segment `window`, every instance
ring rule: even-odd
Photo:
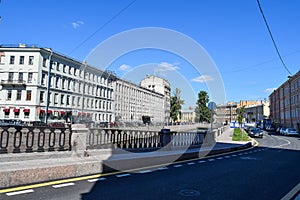
[[[75,98],[76,97],[72,96],[72,106],[75,106]]]
[[[57,62],[56,69],[58,72],[60,69],[60,64],[61,63]]]
[[[21,100],[22,90],[17,90],[17,95],[16,100]]]
[[[42,74],[41,81],[41,85],[45,85],[46,74]]]
[[[69,74],[72,75],[72,68],[73,67],[69,66]]]
[[[33,65],[34,57],[35,56],[29,56],[28,66],[29,65]]]
[[[24,56],[20,56],[19,64],[22,65],[24,64]]]
[[[46,67],[46,63],[47,59],[45,58],[43,58],[43,67]]]
[[[14,64],[15,58],[15,56],[10,56],[10,63],[8,64]]]
[[[64,104],[64,95],[62,93],[61,98],[61,104]]]
[[[32,91],[30,90],[28,90],[26,94],[26,101],[31,101],[31,97]]]
[[[12,96],[12,90],[7,90],[7,99],[5,100],[11,100]]]
[[[40,91],[40,102],[43,103],[44,101],[45,92],[44,91]]]
[[[77,106],[79,107],[80,106],[81,98],[79,97],[77,97]]]
[[[67,95],[67,103],[66,101],[67,105],[70,105],[70,97],[71,96]]]
[[[29,118],[29,114],[31,113],[27,112],[24,112],[24,118]]]
[[[54,102],[56,104],[58,104],[58,93],[55,93],[54,99],[55,97]]]
[[[62,89],[65,89],[65,79],[62,79]]]
[[[18,82],[21,83],[23,82],[23,72],[19,72]]]
[[[14,76],[14,72],[9,72],[9,74],[8,81],[11,82],[13,81]]]
[[[66,65],[63,65],[63,73],[66,73]]]
[[[5,57],[4,52],[0,52],[0,64],[5,64]]]
[[[68,90],[71,90],[71,80],[68,80]]]
[[[56,77],[55,87],[58,88],[59,86],[59,77]]]
[[[28,73],[28,78],[27,82],[30,83],[32,83],[33,73],[31,72]]]

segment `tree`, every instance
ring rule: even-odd
[[[180,95],[181,92],[180,89],[176,88],[175,91],[175,93],[171,96],[170,101],[170,116],[173,122],[179,121],[177,120],[180,119],[181,119],[181,110],[183,103],[184,105],[184,100],[181,100]]]
[[[208,101],[209,103],[209,98],[207,92],[205,91],[200,91],[198,94],[198,99],[196,103],[195,114],[196,112],[196,117],[195,121],[198,122],[210,122],[211,118],[211,113],[208,107],[207,106]]]
[[[242,108],[237,109],[237,120],[240,126],[240,129],[243,122],[245,110],[245,106],[240,107]]]

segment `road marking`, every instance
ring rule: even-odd
[[[289,140],[275,136],[273,137],[275,137],[282,140],[286,141],[288,143],[280,144],[282,145],[273,146],[271,147],[276,148],[286,146],[292,143],[289,141]]]
[[[88,182],[94,182],[106,180],[106,178],[97,178],[93,179],[89,179]]]
[[[149,173],[153,171],[151,170],[145,170],[137,172],[142,174],[146,173]]]
[[[7,196],[12,196],[22,194],[31,193],[35,191],[32,189],[27,189],[29,190],[24,190],[13,192],[6,193]]]
[[[55,185],[51,186],[54,188],[60,188],[70,186],[76,185],[75,184],[71,182],[72,183],[67,183]]]
[[[240,156],[244,154],[242,153],[237,154]]]
[[[232,157],[236,157],[238,155],[233,154],[235,155],[232,155]]]
[[[197,162],[199,163],[205,163],[207,161],[201,160],[199,161]]]
[[[174,165],[175,168],[182,167],[182,165]]]
[[[208,161],[213,162],[211,161],[215,161],[215,159],[208,159]]]
[[[300,188],[300,183],[298,183],[291,191],[284,196],[281,200],[288,200],[293,199],[298,192],[299,192]],[[298,199],[298,196],[297,197]]]
[[[191,163],[187,163],[187,165],[194,165],[196,163],[194,162],[189,162]]]
[[[230,158],[232,156],[225,156],[225,158]]]
[[[220,160],[225,159],[223,157],[219,157],[216,159]]]
[[[130,174],[120,174],[115,176],[118,178],[125,177],[132,175]]]
[[[158,170],[167,170],[169,168],[167,167],[162,167],[158,168]]]

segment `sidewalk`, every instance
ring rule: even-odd
[[[0,155],[0,188],[4,188],[21,185],[39,182],[62,179],[87,175],[105,173],[113,171],[124,171],[137,168],[149,166],[165,164],[167,165],[176,161],[199,158],[209,155],[213,155],[248,148],[251,146],[251,142],[233,142],[231,139],[233,132],[233,130],[229,128],[221,135],[216,139],[217,141],[215,145],[198,148],[187,148],[167,150],[163,148],[159,150],[151,152],[135,153],[119,150],[115,151],[110,149],[95,150],[89,151],[86,157],[80,155],[76,152],[30,153],[32,154],[13,154],[14,159],[10,158],[13,155],[4,154]]]

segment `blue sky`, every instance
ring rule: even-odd
[[[14,0],[2,0],[0,4],[0,44],[35,44],[42,47],[50,47],[58,52],[80,60],[88,59],[88,55],[104,41],[119,33],[133,29],[148,27],[157,27],[173,30],[190,38],[202,46],[215,64],[222,78],[225,89],[226,101],[253,100],[267,98],[271,91],[283,83],[289,74],[284,68],[277,55],[258,7],[256,0],[191,0],[187,1],[179,0],[138,0],[134,1],[128,0],[62,1],[54,0],[50,1],[28,0],[24,1]],[[170,80],[173,89],[177,87],[182,90],[182,97],[186,103],[184,107],[194,106],[195,96],[200,90],[207,90],[207,85],[215,78],[199,73],[189,61],[179,55],[157,49],[142,49],[122,55],[105,68],[116,72],[119,76],[137,83],[147,74],[154,74]],[[263,9],[280,52],[287,66],[293,75],[299,70],[300,40],[299,12],[300,4],[299,0],[260,0]],[[100,59],[106,55],[98,55]],[[123,12],[119,13],[124,8]]]

